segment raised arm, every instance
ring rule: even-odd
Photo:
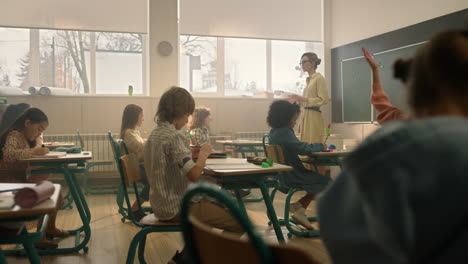
[[[388,96],[385,92],[381,83],[380,75],[378,65],[368,51],[364,47],[362,49],[364,56],[372,71],[372,85],[371,102],[376,110],[377,112],[377,121],[381,124],[392,120],[396,120],[405,119],[401,111],[401,110],[392,105]]]

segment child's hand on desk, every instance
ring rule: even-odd
[[[47,148],[35,147],[37,148],[33,148],[32,150],[32,154],[35,155],[44,155],[48,153],[49,153],[49,149]]]
[[[213,150],[210,144],[206,143],[205,143],[201,145],[201,149],[200,150],[199,156],[202,155],[208,157],[213,151]]]

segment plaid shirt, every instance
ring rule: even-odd
[[[195,145],[200,145],[204,143],[209,143],[209,133],[208,128],[195,128],[190,131],[190,135],[192,136],[192,144]]]
[[[157,126],[150,135],[144,147],[144,160],[145,168],[150,186],[150,202],[155,216],[162,220],[168,220],[173,218],[179,213],[181,201],[186,190],[190,183],[186,175],[195,165],[191,156],[191,151],[185,135],[168,122],[158,121]]]

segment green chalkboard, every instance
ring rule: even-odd
[[[357,122],[361,123],[372,122],[376,120],[376,114],[370,102],[370,97],[372,81],[371,71],[369,66],[363,57],[359,57],[342,61],[342,69],[343,109],[343,122]],[[406,112],[408,109],[406,102],[406,89],[402,83],[393,77],[393,64],[399,58],[406,58],[413,57],[417,51],[424,43],[415,44],[373,54],[375,61],[379,64],[379,68],[381,80],[384,89],[389,96],[392,104]]]
[[[357,57],[359,58],[350,59],[342,61],[342,68],[343,110],[343,118],[344,122],[372,122],[372,108],[370,103],[371,81],[371,71],[364,57]]]
[[[377,53],[374,54],[374,59],[379,65],[380,76],[383,87],[385,91],[388,95],[393,105],[401,109],[407,113],[408,109],[406,102],[406,88],[401,81],[398,80],[393,77],[393,65],[396,60],[400,58],[409,58],[415,55],[417,50],[421,47],[423,43],[416,44]]]

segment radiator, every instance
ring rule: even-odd
[[[105,134],[81,134],[84,144],[84,151],[91,151],[93,155],[93,160],[110,160],[114,162],[113,165],[99,166],[95,166],[90,169],[90,172],[117,172],[117,168],[114,159],[113,154],[107,133]],[[81,145],[78,139],[76,134],[59,134],[57,135],[44,135],[44,142],[74,142],[76,147]]]
[[[264,134],[268,134],[270,132],[268,131],[256,131],[254,132],[235,132],[233,136],[234,139],[251,140],[259,140],[261,141]]]

